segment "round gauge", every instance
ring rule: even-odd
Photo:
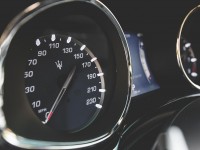
[[[197,58],[196,58],[193,50],[192,47],[191,43],[186,41],[187,40],[181,39],[181,57],[184,69],[185,69],[186,73],[191,80],[195,82],[197,81],[198,77],[197,62]]]
[[[200,89],[199,67],[198,60],[200,56],[199,49],[200,49],[199,38],[200,32],[199,28],[200,24],[199,20],[200,16],[199,6],[197,6],[188,13],[183,22],[180,29],[177,41],[177,57],[179,65],[184,75],[191,85],[193,85],[195,88]]]
[[[26,64],[26,69],[24,73],[25,83],[25,93],[33,110],[42,122],[42,123],[59,130],[64,130],[70,132],[78,131],[88,126],[97,116],[103,106],[104,96],[105,90],[106,92],[104,81],[104,74],[99,63],[97,58],[93,54],[85,45],[72,37],[54,34],[35,39],[33,47],[29,51],[28,58]]]
[[[25,149],[80,149],[95,148],[96,145],[102,144],[117,134],[124,126],[124,120],[127,114],[131,99],[132,79],[132,72],[129,51],[125,36],[117,20],[110,10],[97,0],[90,0],[86,1],[78,0],[67,1],[63,0],[56,0],[52,1],[41,1],[41,3],[36,3],[29,7],[14,19],[8,28],[4,32],[0,41],[1,55],[0,68],[2,75],[3,84],[0,83],[0,88],[3,93],[2,98],[4,103],[3,108],[6,121],[6,126],[2,134],[4,140],[12,145]]]

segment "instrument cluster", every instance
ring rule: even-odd
[[[173,108],[177,110],[191,99],[199,95],[200,83],[199,54],[199,20],[200,16],[199,5],[189,12],[183,8],[179,15],[168,11],[173,5],[175,13],[180,4],[168,2],[164,5],[157,1],[147,2],[145,6],[139,1],[133,6],[131,1],[118,1],[112,2],[104,0],[62,0],[45,0],[33,4],[28,7],[12,20],[3,33],[0,39],[0,105],[0,113],[4,114],[5,124],[0,124],[2,138],[7,144],[24,149],[78,149],[99,147],[103,149],[117,148],[132,146],[133,137],[136,141],[139,135],[144,136],[142,129],[151,126],[175,112]],[[172,103],[176,101],[184,101],[181,105]],[[154,118],[155,109],[160,116]],[[141,13],[141,8],[145,8],[146,13]]]

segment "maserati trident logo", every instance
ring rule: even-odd
[[[56,65],[59,70],[63,69],[62,68],[62,61],[57,60],[59,61],[55,62]]]

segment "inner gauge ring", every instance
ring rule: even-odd
[[[69,3],[74,3],[82,5],[89,5],[93,8],[98,9],[102,16],[108,20],[102,22],[102,25],[107,32],[108,28],[106,26],[110,27],[108,32],[112,33],[109,37],[111,43],[114,49],[117,68],[116,69],[117,77],[116,81],[117,87],[115,87],[115,91],[112,103],[114,108],[110,108],[108,116],[112,116],[115,112],[114,117],[107,120],[105,123],[110,122],[109,126],[105,129],[100,129],[102,130],[98,136],[74,141],[59,141],[51,142],[51,140],[40,140],[32,138],[31,136],[27,137],[15,132],[14,133],[11,127],[10,129],[8,123],[2,133],[3,139],[10,144],[20,148],[35,149],[70,149],[83,148],[93,146],[104,142],[118,131],[128,111],[129,105],[131,100],[132,78],[132,72],[131,61],[128,47],[127,42],[121,27],[118,22],[114,16],[107,7],[103,5],[100,1],[88,0],[58,0],[53,2],[50,0],[48,1],[38,2],[30,6],[26,9],[14,19],[6,29],[1,37],[0,42],[0,51],[1,49],[0,58],[0,78],[4,81],[4,61],[7,55],[7,53],[12,41],[15,37],[18,32],[24,25],[39,14],[51,8],[62,5],[65,5]],[[3,82],[0,85],[1,95],[0,95],[2,99],[4,93],[1,91],[4,91]],[[123,90],[119,89],[123,87]],[[116,113],[116,110],[120,111]],[[9,140],[12,138],[14,140]],[[119,93],[121,94],[119,97]]]
[[[183,64],[181,57],[182,57],[181,54],[181,43],[183,30],[185,26],[185,25],[192,14],[196,12],[197,11],[199,11],[200,7],[200,5],[198,5],[198,6],[192,9],[186,16],[183,21],[181,25],[177,39],[176,47],[176,51],[178,64],[180,68],[184,75],[191,85],[192,85],[196,88],[200,90],[200,85],[199,85],[192,81],[190,77],[188,76],[184,67]]]

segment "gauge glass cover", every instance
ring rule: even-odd
[[[104,97],[106,90],[104,80],[104,74],[98,61],[98,58],[94,56],[92,52],[82,43],[72,37],[62,35],[52,34],[35,39],[33,46],[29,51],[28,58],[26,64],[26,69],[24,73],[25,85],[25,93],[33,110],[42,123],[58,130],[62,130],[70,132],[75,132],[87,127],[91,123],[92,123],[99,113],[103,106]]]

